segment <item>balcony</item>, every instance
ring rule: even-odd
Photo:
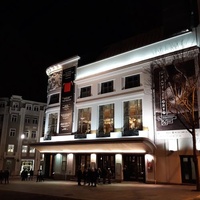
[[[12,158],[15,157],[16,153],[14,152],[4,152],[4,157],[8,158],[8,157]]]
[[[87,134],[83,133],[75,133],[74,135],[74,139],[83,139],[87,138]]]
[[[139,136],[139,130],[135,130],[129,129],[131,130],[126,130],[122,132],[122,136]]]
[[[96,134],[97,139],[98,138],[103,137],[110,137],[110,133],[109,133],[100,132]]]

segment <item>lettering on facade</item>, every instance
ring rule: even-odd
[[[157,116],[157,120],[160,121],[161,125],[162,126],[166,126],[170,124],[173,124],[173,120],[178,118],[173,114],[169,114],[167,111],[167,102],[166,97],[167,99],[166,92],[166,75],[164,71],[160,71],[159,74],[159,83],[160,89],[159,87],[160,91],[160,104],[161,112],[159,116]]]

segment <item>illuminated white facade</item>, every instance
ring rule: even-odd
[[[46,71],[49,78],[48,89],[48,99],[46,112],[45,133],[44,137],[41,137],[39,143],[34,145],[38,150],[46,156],[45,160],[44,170],[47,177],[54,173],[55,178],[67,179],[76,176],[76,170],[78,166],[97,168],[106,166],[113,170],[112,178],[117,181],[121,181],[125,180],[125,168],[130,167],[131,172],[128,176],[128,180],[148,182],[175,183],[179,184],[189,181],[193,181],[194,177],[193,171],[187,172],[182,165],[189,160],[192,153],[192,142],[191,135],[185,130],[157,130],[156,125],[155,108],[154,104],[156,100],[153,95],[150,71],[152,64],[162,58],[168,61],[173,60],[175,55],[177,55],[184,50],[191,52],[196,68],[199,68],[199,56],[200,36],[199,27],[194,29],[173,37],[145,46],[107,58],[82,66],[78,64],[80,57],[76,56],[48,68]],[[70,92],[73,87],[73,104],[65,104],[66,101],[71,101],[69,96],[62,97],[67,93]],[[74,79],[69,81],[69,74],[75,72]],[[199,141],[197,137],[197,149],[199,146]],[[76,71],[69,71],[72,67]],[[132,84],[130,88],[127,83]]]

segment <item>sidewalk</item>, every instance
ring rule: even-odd
[[[62,197],[78,200],[195,200],[200,199],[200,192],[195,191],[196,187],[195,185],[172,185],[152,184],[148,184],[132,182],[127,182],[107,184],[104,185],[102,184],[97,185],[97,187],[85,186],[78,186],[77,182],[71,181],[63,181],[45,180],[44,182],[28,181],[24,181],[11,179],[9,184],[0,184],[0,193],[1,195],[1,190],[6,191],[13,191],[29,193],[46,195]]]

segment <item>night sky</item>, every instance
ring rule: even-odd
[[[47,77],[45,69],[52,65],[77,55],[81,56],[97,50],[105,46],[161,25],[162,21],[161,8],[161,0],[79,0],[23,0],[12,1],[6,0],[0,2],[0,58],[1,73],[0,84],[0,97],[11,97],[11,95],[20,95],[23,99],[37,101],[46,102]]]

